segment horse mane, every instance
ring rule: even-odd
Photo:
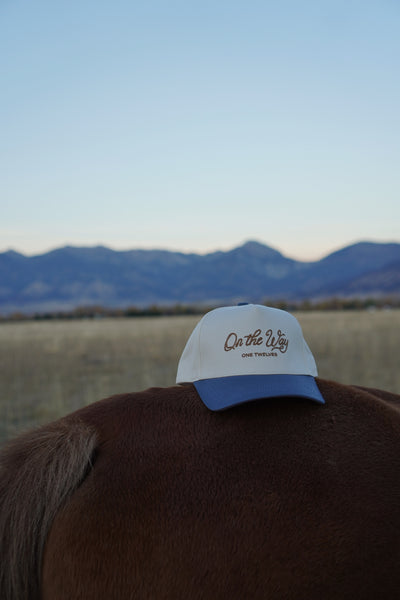
[[[84,479],[92,465],[96,442],[96,435],[93,429],[77,419],[66,418],[26,433],[5,445],[0,453],[0,537],[2,548],[2,553],[0,572],[0,597],[4,600],[35,600],[40,598],[40,582],[43,552],[47,535],[55,515]]]

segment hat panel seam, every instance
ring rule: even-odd
[[[197,378],[201,380],[202,372],[202,342],[201,344],[202,331],[205,320],[205,318],[204,318],[200,321],[200,325],[198,339],[198,363]]]

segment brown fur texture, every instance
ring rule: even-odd
[[[105,399],[17,441],[5,452],[0,480],[2,521],[6,535],[2,539],[2,570],[12,582],[0,590],[1,599],[21,600],[37,598],[28,591],[36,579],[43,539],[47,536],[42,568],[41,592],[43,600],[176,600],[180,599],[203,600],[351,600],[394,600],[400,590],[400,397],[394,394],[317,380],[326,401],[325,406],[298,399],[264,400],[213,414],[202,404],[193,386],[149,390]],[[96,458],[92,469],[89,460],[95,450]],[[34,441],[36,434],[47,442]],[[46,527],[53,520],[49,535]],[[63,473],[67,461],[69,474]]]

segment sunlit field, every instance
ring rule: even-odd
[[[172,317],[63,321],[2,323],[0,329],[0,442],[29,427],[52,420],[82,406],[113,394],[137,391],[153,386],[168,386],[174,384],[178,360],[188,337],[200,317],[180,317]],[[376,387],[400,393],[400,310],[368,312],[304,312],[296,315],[302,326],[305,337],[316,359],[320,376],[341,382]]]

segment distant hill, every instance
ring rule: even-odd
[[[63,247],[42,255],[28,257],[13,251],[0,254],[0,314],[7,314],[15,311],[38,312],[57,310],[70,310],[78,306],[99,305],[107,307],[148,306],[153,304],[168,305],[179,303],[213,304],[245,301],[320,299],[334,296],[351,297],[393,295],[400,296],[400,244],[362,242],[346,247],[316,262],[302,262],[284,256],[274,249],[254,241],[250,241],[232,250],[215,252],[206,255],[188,254],[163,250],[143,250],[115,251],[105,247],[80,248],[76,247]]]

